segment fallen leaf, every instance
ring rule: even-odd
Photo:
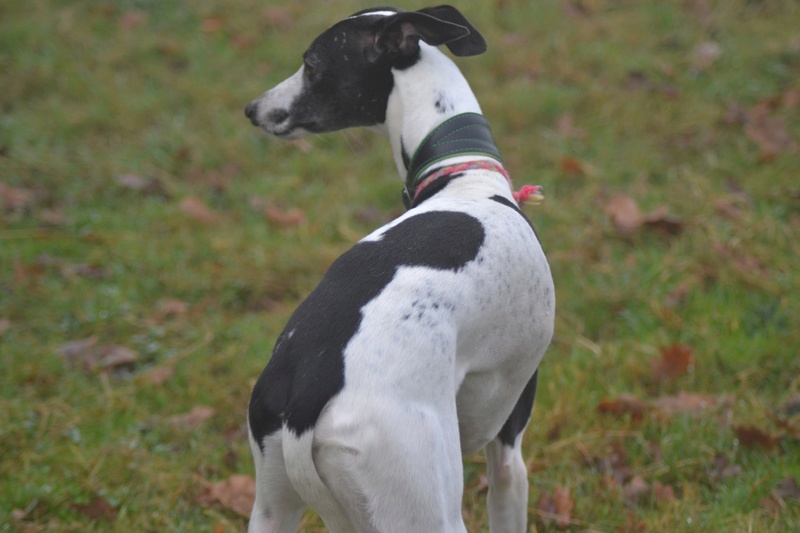
[[[12,326],[12,322],[8,319],[4,318],[0,318],[0,337],[2,337],[10,330]]]
[[[608,453],[601,455],[595,455],[591,453],[586,449],[582,449],[582,445],[577,446],[583,455],[583,459],[586,464],[596,469],[605,475],[603,481],[607,487],[616,487],[621,486],[632,477],[632,470],[629,464],[627,451],[621,442],[617,441],[611,443],[611,449]]]
[[[777,514],[783,512],[788,506],[787,504],[795,505],[800,499],[800,486],[794,478],[785,478],[778,482],[776,487],[771,493],[769,497],[762,498],[759,503],[762,508],[772,513]]]
[[[143,25],[147,22],[148,17],[147,13],[139,10],[128,10],[123,13],[119,23],[120,27],[124,30],[131,30]]]
[[[657,382],[675,378],[688,373],[689,369],[693,363],[691,347],[683,344],[674,344],[661,349],[661,358],[650,361],[653,379]]]
[[[578,177],[584,175],[585,171],[584,166],[579,160],[573,157],[568,156],[563,158],[560,162],[560,166],[562,171],[566,176],[571,177]]]
[[[131,191],[138,192],[148,195],[159,196],[167,196],[162,184],[158,179],[150,177],[143,177],[136,174],[124,174],[116,177],[115,180],[120,186]]]
[[[155,367],[140,375],[138,379],[150,385],[160,386],[167,382],[174,374],[176,370],[171,366],[165,365]]]
[[[722,55],[722,48],[717,42],[704,42],[697,45],[690,54],[689,61],[692,70],[697,73],[703,72],[709,69]]]
[[[655,481],[653,484],[653,497],[656,502],[668,503],[676,500],[675,492],[673,487],[669,485],[663,484],[659,481]]]
[[[139,356],[138,352],[125,346],[117,345],[103,346],[99,349],[100,356],[99,361],[95,368],[106,369],[111,369],[130,364],[135,362]]]
[[[196,197],[190,196],[183,200],[180,205],[181,210],[192,219],[203,224],[212,224],[218,222],[220,218],[219,214],[210,209],[203,201]]]
[[[644,217],[640,211],[634,199],[625,195],[617,195],[612,198],[605,210],[617,232],[624,236],[630,236],[639,228],[644,224]]]
[[[218,32],[223,29],[224,25],[223,19],[219,17],[208,17],[202,21],[201,26],[203,33],[208,34],[213,34]]]
[[[36,213],[36,218],[40,221],[48,225],[55,226],[63,226],[67,225],[72,221],[65,215],[63,211],[59,209],[42,209]]]
[[[97,345],[98,338],[94,336],[86,339],[68,342],[60,347],[59,352],[65,359],[87,372],[102,371],[111,371],[119,367],[129,365],[137,361],[139,356],[138,352],[127,347],[119,345]]]
[[[707,471],[708,476],[713,480],[720,480],[739,475],[743,473],[743,468],[738,465],[730,463],[729,459],[724,454],[718,454],[715,458],[711,466]]]
[[[541,492],[537,505],[538,513],[546,526],[555,521],[559,528],[567,528],[573,520],[571,514],[575,504],[570,495],[570,488],[558,486],[554,490],[552,495],[545,492]]]
[[[187,413],[172,416],[167,419],[167,422],[171,425],[178,427],[189,428],[195,428],[200,426],[215,414],[215,410],[213,408],[206,406],[197,406]]]
[[[104,279],[108,277],[107,269],[99,265],[81,263],[83,264],[72,264],[62,265],[60,270],[63,277],[68,278],[72,278],[79,277],[91,279]]]
[[[570,525],[572,517],[572,512],[575,506],[575,502],[570,496],[570,491],[569,487],[563,487],[559,486],[555,488],[553,497],[554,503],[555,516],[556,525],[561,528],[565,528]]]
[[[774,449],[778,444],[779,440],[777,436],[769,434],[753,426],[745,426],[735,425],[733,429],[739,441],[744,447],[753,448],[762,448],[768,450]]]
[[[636,504],[640,502],[644,495],[646,495],[651,490],[648,484],[641,476],[636,475],[623,487],[623,491],[626,501],[631,504]]]
[[[118,511],[103,498],[98,496],[88,504],[72,504],[71,506],[73,510],[86,517],[92,520],[96,520],[103,519],[112,520],[117,517]]]
[[[291,29],[295,26],[295,22],[294,18],[286,9],[278,7],[266,7],[262,13],[262,18],[265,24],[268,28]]]
[[[683,228],[683,222],[680,218],[670,215],[666,206],[660,206],[651,213],[645,216],[643,222],[645,226],[651,229],[657,230],[665,234],[671,235],[675,235],[681,232]]]
[[[630,414],[631,420],[635,423],[639,423],[644,419],[644,415],[647,408],[646,404],[634,396],[629,394],[624,394],[612,400],[606,399],[601,400],[597,407],[598,413],[612,414],[620,416],[626,414]]]
[[[690,393],[682,391],[675,396],[663,396],[656,399],[653,403],[654,408],[661,413],[667,415],[672,415],[684,413],[697,414],[710,409],[714,409],[724,405],[731,405],[733,402],[733,396],[714,396],[696,393]]]
[[[574,122],[574,117],[570,114],[565,114],[558,117],[555,122],[555,130],[562,138],[570,139],[585,140],[587,135],[585,130],[576,126]]]
[[[643,520],[637,518],[633,513],[629,512],[626,519],[626,523],[619,529],[619,533],[645,533],[647,530],[647,523]]]
[[[800,486],[795,478],[785,478],[779,482],[775,490],[775,493],[784,500],[796,501],[800,501]]]
[[[159,302],[157,311],[153,318],[158,323],[160,323],[167,319],[185,316],[189,309],[189,304],[183,301],[176,299],[166,299]]]
[[[784,117],[771,114],[771,106],[767,102],[755,106],[748,111],[745,133],[760,149],[759,159],[764,162],[774,159],[779,153],[788,152],[794,152],[797,148],[797,143],[790,134]]]
[[[781,407],[780,410],[783,415],[789,417],[793,417],[796,415],[800,414],[800,395],[795,395],[784,402]]]
[[[266,219],[277,226],[288,227],[297,226],[305,222],[305,215],[300,209],[296,208],[285,209],[276,205],[269,204],[264,208],[263,213]]]
[[[678,234],[683,228],[683,221],[677,217],[670,215],[666,206],[660,206],[650,213],[646,215],[642,213],[634,199],[629,196],[620,194],[613,197],[606,206],[605,211],[607,215],[611,220],[612,224],[619,234],[625,237],[629,237],[642,227],[660,231],[670,235]]]
[[[713,251],[717,253],[721,258],[725,259],[737,269],[746,274],[752,274],[761,277],[768,277],[768,272],[761,260],[740,250],[734,249],[721,243],[713,243],[711,247]]]
[[[0,208],[5,211],[10,212],[14,212],[22,210],[32,203],[34,196],[32,192],[26,189],[13,187],[1,182],[0,183]]]
[[[220,503],[225,507],[233,511],[243,517],[249,517],[252,510],[255,497],[255,481],[253,477],[246,475],[232,475],[226,480],[215,483],[204,482],[205,486],[205,492],[198,499],[198,503],[208,506],[216,502]]]

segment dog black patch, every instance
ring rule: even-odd
[[[463,212],[426,212],[410,218],[389,229],[379,241],[366,241],[357,244],[334,262],[320,283],[295,311],[277,342],[270,361],[256,383],[249,405],[250,428],[260,447],[264,437],[281,428],[284,424],[298,436],[313,427],[323,408],[344,386],[344,349],[358,329],[362,319],[361,309],[378,295],[392,280],[401,266],[420,266],[442,270],[457,271],[476,258],[485,238],[484,228],[477,219]]]
[[[515,441],[517,437],[524,429],[530,418],[535,399],[538,380],[538,368],[527,384],[510,415],[498,434],[498,438],[504,445],[513,447]]]

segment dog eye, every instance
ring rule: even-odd
[[[304,70],[305,74],[311,77],[315,77],[317,74],[317,69],[314,65],[310,64],[307,60],[304,63]]]

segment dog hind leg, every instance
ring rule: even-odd
[[[263,439],[263,449],[258,446],[251,434],[250,439],[252,454],[255,459],[256,479],[256,497],[248,528],[248,533],[292,533],[296,532],[302,513],[307,506],[293,488],[287,474],[283,456],[282,447],[281,431],[277,431]]]
[[[463,473],[457,423],[454,410],[449,416],[442,415],[441,411],[420,406],[391,406],[376,400],[377,409],[367,416],[361,411],[356,418],[351,410],[332,410],[325,414],[317,427],[314,460],[321,477],[342,505],[359,533],[376,532],[389,533],[467,533],[461,514],[461,496],[463,488]]]

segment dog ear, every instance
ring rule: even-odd
[[[418,11],[440,20],[461,26],[467,29],[469,33],[461,38],[451,41],[445,43],[452,53],[457,56],[461,57],[478,55],[484,53],[487,49],[487,44],[485,40],[478,30],[472,25],[460,11],[454,7],[447,5],[441,5],[441,6],[422,9]]]
[[[478,55],[486,50],[485,40],[460,12],[449,6],[440,6],[413,12],[402,12],[388,18],[378,33],[375,42],[376,51],[380,54],[396,54],[407,57],[416,54],[419,48],[419,40],[423,40],[430,45],[435,46],[446,44],[453,54],[459,56]]]

